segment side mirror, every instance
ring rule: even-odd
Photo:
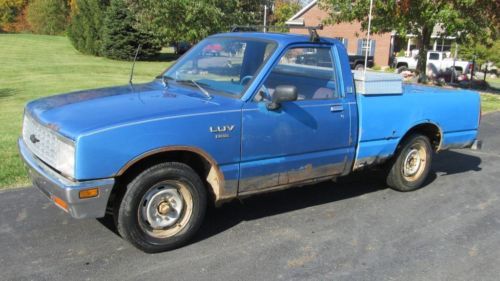
[[[298,96],[298,92],[296,87],[292,85],[280,85],[276,87],[276,88],[272,98],[272,101],[268,103],[267,104],[266,106],[268,110],[277,110],[280,106],[282,102],[290,101],[294,101],[297,100]]]

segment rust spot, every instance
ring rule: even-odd
[[[330,179],[342,173],[344,168],[344,163],[339,164],[334,164],[315,167],[311,164],[308,164],[298,169],[261,176],[244,179],[240,180],[239,195],[247,195],[251,194],[282,189],[301,184],[309,184]]]
[[[210,169],[206,179],[209,184],[210,191],[214,194],[216,203],[236,197],[237,189],[237,182],[235,185],[232,180],[227,183],[225,181],[224,176],[220,170],[218,165],[214,159],[207,153],[201,149],[193,147],[183,146],[171,146],[167,147],[161,148],[144,153],[130,161],[119,170],[114,176],[119,176],[124,174],[126,170],[136,163],[150,156],[160,153],[164,152],[181,151],[187,151],[195,153],[199,155],[207,161],[210,165]],[[229,189],[226,189],[226,184],[228,184]]]
[[[59,125],[53,123],[49,123],[45,126],[55,131],[59,131],[60,127]]]

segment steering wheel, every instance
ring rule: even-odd
[[[259,91],[260,92],[262,93],[262,98],[267,100],[270,101],[272,100],[272,97],[268,89],[265,85],[262,85]],[[248,81],[246,80],[250,80],[254,77],[252,75],[248,75],[241,78],[240,83],[240,85],[245,85]]]
[[[254,77],[251,75],[247,75],[240,79],[240,85],[245,85],[248,81],[252,79]]]

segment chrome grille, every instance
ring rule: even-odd
[[[22,136],[25,143],[29,150],[35,155],[50,166],[55,167],[56,165],[57,150],[61,141],[58,138],[54,132],[48,128],[45,127],[34,120],[25,114],[23,122]]]

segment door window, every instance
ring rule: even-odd
[[[430,53],[429,56],[429,60],[439,60],[439,53]]]
[[[284,85],[292,85],[296,87],[298,91],[298,100],[312,100],[331,99],[338,98],[338,94],[335,79],[331,49],[324,47],[299,47],[289,49],[281,58],[278,64],[274,66],[266,80],[254,99],[256,101],[270,101],[277,86]]]

